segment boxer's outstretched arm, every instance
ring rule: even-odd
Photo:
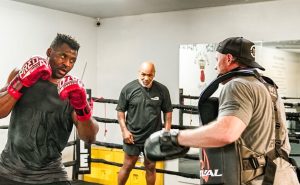
[[[5,86],[0,90],[0,118],[3,118],[9,115],[9,114],[17,101],[17,100],[10,95],[7,91],[8,84],[12,81],[13,78],[17,75],[18,71],[17,69],[14,69],[10,74],[7,80],[7,82]]]

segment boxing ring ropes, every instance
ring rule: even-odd
[[[80,174],[89,174],[91,167],[91,163],[101,163],[115,166],[120,167],[124,164],[121,163],[113,162],[102,159],[91,158],[91,145],[87,145],[77,138],[73,141],[69,141],[66,147],[73,146],[74,148],[73,157],[72,161],[63,162],[65,167],[72,167],[72,184],[81,185],[91,185],[96,183],[85,182],[78,180]],[[192,96],[183,94],[183,89],[179,89],[179,104],[173,104],[173,109],[179,109],[179,125],[172,125],[172,129],[185,129],[196,128],[196,126],[183,126],[183,114],[198,114],[198,110],[197,106],[188,105],[184,105],[184,99],[198,100],[200,96]],[[194,174],[184,173],[176,171],[172,171],[163,169],[156,169],[156,173],[161,173],[180,176],[185,178],[200,179],[199,174]],[[89,99],[92,99],[94,103],[102,103],[117,104],[118,100],[91,97],[91,89],[87,89],[87,92]],[[96,141],[93,145],[100,146],[110,148],[122,149],[122,145],[118,144]],[[300,125],[300,112],[286,112],[287,120],[296,121]],[[300,134],[297,134],[293,128],[289,134],[290,142],[300,144]],[[116,119],[100,118],[102,117],[93,116],[96,121],[100,123],[111,123],[118,124],[118,120]],[[86,156],[88,156],[87,161],[88,166],[81,167],[80,157],[81,153],[81,149],[87,150]],[[199,154],[186,154],[183,158],[194,160],[199,160]],[[285,107],[291,108],[296,107],[300,107],[300,103],[284,103]],[[141,170],[145,170],[144,166],[135,166],[134,169]],[[300,98],[288,97],[281,97],[285,100],[292,99],[300,99]],[[1,125],[0,129],[8,129],[8,125]],[[290,154],[291,157],[300,157],[300,154]]]

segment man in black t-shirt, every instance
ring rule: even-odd
[[[92,118],[92,108],[87,101],[87,97],[83,82],[75,77],[68,74],[75,65],[80,46],[74,38],[68,35],[62,34],[57,35],[46,52],[47,58],[36,56],[32,57],[24,63],[20,70],[15,69],[11,72],[8,78],[7,83],[0,91],[0,119],[4,118],[10,114],[7,142],[0,156],[0,184],[7,185],[70,185],[66,171],[62,161],[62,155],[61,153],[66,146],[74,124],[79,137],[87,143],[91,143],[95,142],[97,133],[99,129],[96,120]]]
[[[153,63],[149,62],[144,62],[140,67],[138,79],[127,84],[121,91],[117,107],[116,109],[118,113],[118,118],[123,138],[123,149],[125,153],[123,165],[119,172],[118,179],[118,185],[125,185],[131,171],[135,165],[141,152],[143,151],[145,140],[153,133],[162,129],[162,118],[161,112],[164,112],[165,129],[170,131],[172,119],[172,110],[173,110],[169,93],[167,87],[156,81],[154,81],[155,71],[155,67]],[[155,163],[145,158],[144,163],[146,171],[146,177],[147,185],[154,185],[156,176]],[[125,111],[127,113],[125,119]]]

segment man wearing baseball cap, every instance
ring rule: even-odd
[[[221,54],[225,54],[223,55],[230,54],[233,58],[231,59],[235,59],[233,61],[237,62],[240,67],[257,68],[262,70],[266,70],[261,65],[256,62],[255,61],[255,47],[254,43],[242,37],[230,37],[219,43],[217,49],[215,50]]]
[[[280,98],[277,94],[276,86],[271,79],[261,76],[256,69],[265,70],[262,66],[255,61],[255,47],[254,43],[242,37],[231,37],[224,40],[218,44],[216,51],[217,60],[216,69],[218,76],[217,80],[224,78],[221,83],[220,81],[212,81],[224,84],[219,96],[217,108],[217,117],[213,120],[196,129],[191,129],[174,132],[171,129],[170,134],[159,134],[155,133],[146,141],[145,148],[145,155],[152,160],[170,159],[180,157],[184,152],[185,147],[206,148],[204,149],[217,148],[225,148],[230,145],[233,145],[233,155],[226,153],[228,151],[224,149],[222,156],[228,156],[218,162],[226,166],[222,169],[212,170],[212,166],[208,162],[214,162],[209,155],[199,163],[207,165],[200,168],[200,177],[204,179],[202,183],[216,184],[208,179],[224,180],[219,184],[232,185],[239,185],[243,184],[252,185],[265,185],[269,184],[280,185],[298,185],[299,183],[295,172],[295,168],[290,162],[288,155],[290,151],[290,144],[288,138],[288,133],[285,122],[285,113],[283,104],[279,102]],[[242,75],[231,76],[225,79],[224,76],[237,72],[243,73],[243,71],[247,71]],[[164,141],[168,141],[168,151],[163,151]],[[201,109],[207,110],[209,107],[202,107],[199,102],[200,119],[201,121]],[[238,168],[234,173],[231,165]],[[237,165],[228,163],[228,161],[234,161]],[[231,177],[236,177],[233,181]]]

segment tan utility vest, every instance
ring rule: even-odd
[[[277,106],[276,102],[278,99],[277,90],[277,86],[270,78],[262,76],[254,69],[248,69],[244,70],[233,70],[219,77],[209,84],[207,88],[203,90],[200,96],[198,104],[199,115],[201,124],[205,125],[217,118],[219,105],[218,98],[210,97],[218,88],[219,84],[232,78],[238,76],[254,76],[267,87],[273,102],[275,115],[275,148],[266,154],[261,154],[247,148],[241,138],[231,144],[218,148],[208,148],[200,150],[200,184],[222,185],[220,184],[229,185],[243,185],[257,177],[264,174],[264,178],[263,185],[272,185],[273,183],[276,170],[276,164],[272,161],[279,157],[289,161],[288,156],[285,151],[281,149],[284,138],[280,138],[280,132],[284,127],[283,123],[279,122],[278,115],[280,110]]]

